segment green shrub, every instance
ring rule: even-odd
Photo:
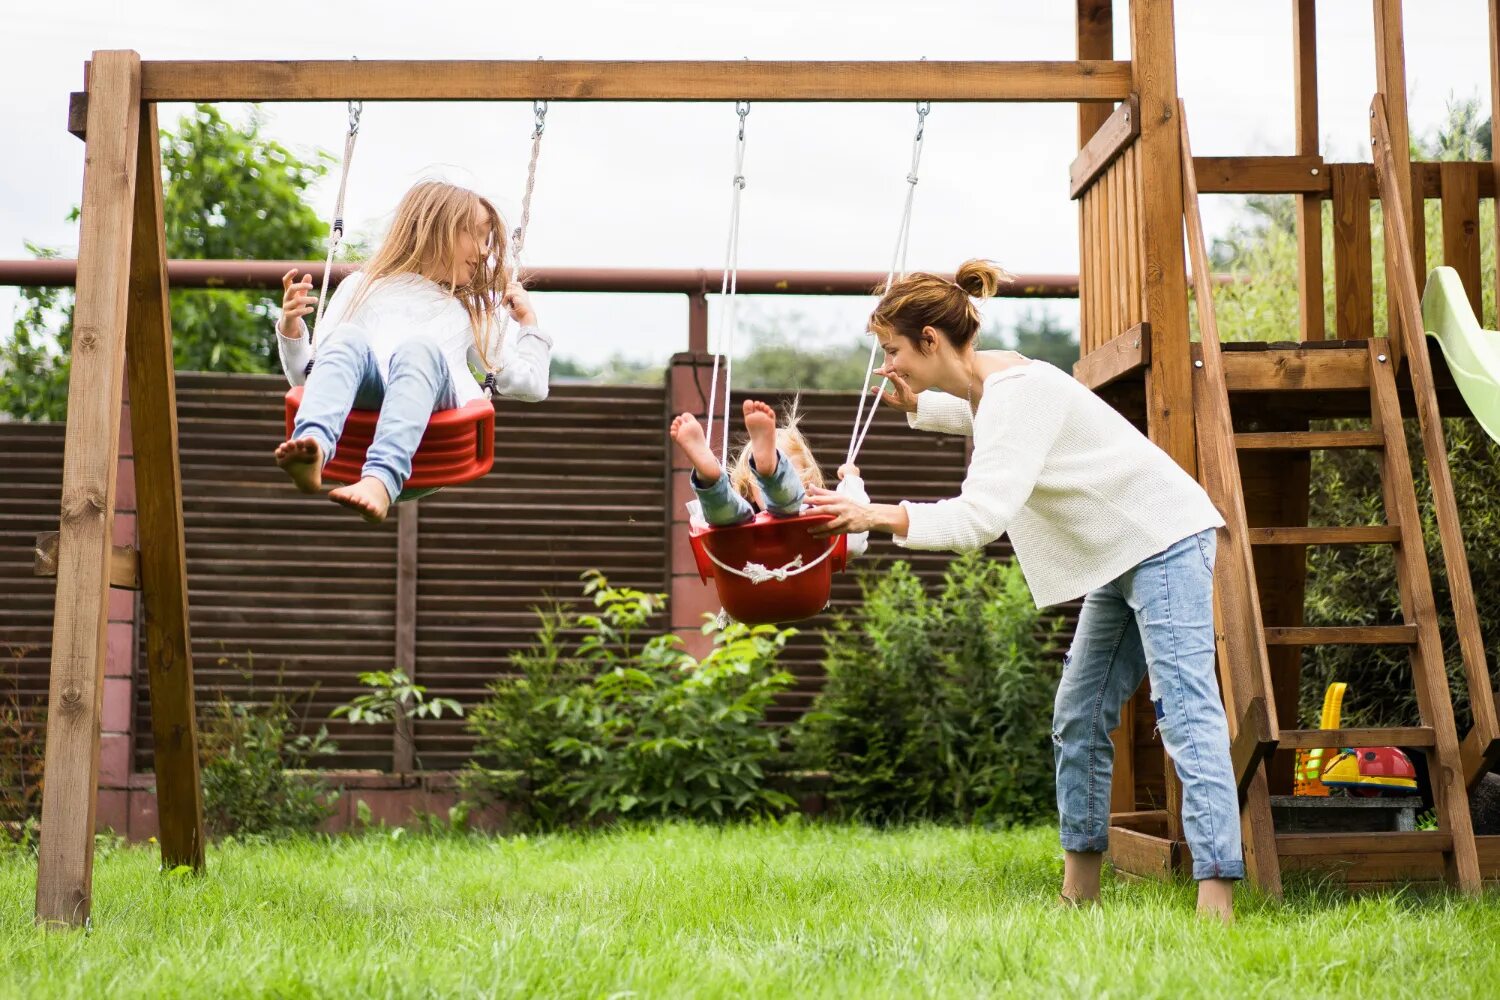
[[[534,646],[510,660],[518,675],[492,682],[488,698],[471,711],[469,728],[477,736],[477,757],[462,777],[467,796],[477,801],[501,799],[522,807],[524,819],[546,827],[600,818],[656,818],[670,816],[715,819],[765,814],[794,804],[788,796],[765,786],[765,767],[779,751],[780,735],[763,724],[767,707],[794,679],[775,665],[777,654],[793,631],[735,624],[715,634],[713,650],[700,662],[684,652],[674,634],[645,634],[663,608],[666,596],[610,586],[603,575],[590,572],[584,589],[597,611],[579,615],[560,607],[538,611],[540,626]]]
[[[1034,606],[1018,566],[975,553],[952,562],[940,592],[931,595],[907,564],[898,561],[882,574],[865,577],[863,605],[837,620],[827,634],[824,665],[828,681],[799,728],[799,749],[804,765],[828,773],[830,803],[838,812],[878,822],[930,819],[969,822],[1022,822],[1050,815],[1054,808],[1050,720],[1053,694],[1060,669],[1053,642],[1062,619],[1043,616]]]
[[[291,704],[279,694],[267,704],[235,703],[222,696],[204,711],[200,734],[205,820],[210,835],[279,837],[313,830],[330,815],[338,794],[314,774],[295,773],[312,767],[317,758],[336,751],[323,726],[313,735],[302,734]]]

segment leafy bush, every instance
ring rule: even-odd
[[[715,819],[763,814],[793,805],[791,798],[765,785],[765,766],[779,752],[780,734],[763,725],[766,708],[794,679],[775,667],[776,656],[793,631],[735,624],[715,634],[713,650],[700,662],[683,651],[676,635],[656,633],[642,638],[664,607],[666,596],[610,586],[602,574],[590,572],[584,589],[597,611],[579,615],[560,607],[540,611],[536,644],[510,661],[518,674],[491,683],[489,697],[471,712],[469,727],[477,738],[477,757],[462,778],[468,796],[479,800],[500,798],[521,806],[530,821],[548,827],[594,819],[676,816]]]
[[[6,689],[0,695],[0,842],[4,842],[5,834],[24,835],[29,822],[33,824],[40,817],[44,756],[45,704],[36,704],[23,697],[20,688],[20,669],[23,658],[32,651],[32,647],[13,647],[8,650],[9,665],[5,672]]]
[[[971,822],[1022,822],[1052,814],[1054,803],[1050,718],[1052,698],[1060,668],[1053,641],[1061,619],[1043,617],[1033,604],[1019,568],[975,552],[951,563],[940,592],[933,596],[904,561],[863,580],[864,602],[855,612],[838,618],[826,637],[826,685],[800,726],[799,748],[805,766],[828,772],[830,804],[839,812],[879,822],[931,819]]]
[[[313,774],[293,773],[311,768],[317,758],[336,751],[323,726],[313,735],[302,734],[291,704],[279,694],[266,704],[236,703],[222,696],[205,711],[200,733],[205,821],[211,835],[278,837],[313,830],[330,815],[338,794]]]

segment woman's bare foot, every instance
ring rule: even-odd
[[[1197,913],[1207,919],[1217,919],[1226,925],[1234,924],[1233,905],[1233,893],[1234,881],[1227,879],[1202,879],[1198,884]]]
[[[704,430],[694,415],[684,413],[674,419],[670,428],[670,435],[692,465],[700,482],[706,485],[716,482],[721,474],[720,463],[709,445]]]
[[[775,411],[766,403],[747,399],[742,406],[746,428],[749,434],[755,468],[761,475],[771,475],[775,471],[777,463],[777,453],[775,437],[776,425]]]
[[[391,503],[391,499],[384,484],[377,478],[366,476],[354,484],[341,487],[330,492],[329,498],[339,504],[359,512],[363,519],[370,523],[381,523],[386,517]]]
[[[1100,895],[1100,886],[1103,857],[1102,852],[1086,852],[1064,851],[1064,877],[1059,899],[1062,905],[1080,906],[1097,903]]]
[[[289,476],[300,492],[312,494],[320,491],[323,458],[320,447],[312,437],[284,441],[275,451],[275,461]]]

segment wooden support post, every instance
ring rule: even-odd
[[[1489,30],[1489,56],[1490,70],[1492,122],[1500,115],[1500,0],[1489,0],[1487,7]],[[1492,154],[1490,168],[1490,180],[1495,190],[1500,191],[1500,158]],[[1496,271],[1497,316],[1491,318],[1491,326],[1500,323],[1500,269]],[[1500,208],[1496,209],[1494,221],[1495,231],[1495,245],[1500,247]],[[1481,326],[1485,326],[1483,312],[1475,311]]]
[[[416,633],[420,501],[409,501],[397,505],[395,511],[398,528],[394,668],[404,671],[415,683],[418,677],[416,661]],[[415,770],[414,734],[412,720],[402,704],[397,706],[394,731],[393,766],[397,774],[408,774]]]
[[[1077,0],[1076,13],[1077,59],[1082,60],[1113,60],[1113,0]],[[1078,143],[1080,150],[1111,115],[1110,104],[1081,102],[1078,106]]]
[[[1330,166],[1333,204],[1335,289],[1335,319],[1338,339],[1367,339],[1373,336],[1372,262],[1370,210],[1370,172],[1361,164],[1334,164]]]
[[[130,283],[126,359],[137,486],[138,533],[140,542],[146,655],[159,821],[159,838],[164,866],[203,869],[205,842],[189,622],[183,509],[172,342],[164,236],[163,197],[155,105],[144,105],[140,117],[133,236],[130,245]]]
[[[1195,450],[1183,232],[1183,170],[1178,129],[1173,6],[1171,0],[1136,0],[1130,5],[1132,74],[1139,100],[1141,219],[1143,249],[1144,317],[1152,331],[1151,365],[1146,378],[1146,409],[1149,437],[1192,476],[1198,471]],[[1165,770],[1169,837],[1174,840],[1181,838],[1180,789],[1173,767]]]
[[[1387,122],[1391,137],[1394,173],[1400,194],[1396,204],[1383,202],[1384,229],[1387,245],[1385,256],[1387,281],[1388,332],[1398,372],[1403,354],[1403,345],[1397,332],[1398,308],[1395,295],[1389,293],[1396,285],[1394,255],[1389,248],[1393,232],[1390,214],[1400,213],[1406,224],[1407,242],[1416,271],[1416,286],[1419,297],[1425,282],[1425,231],[1423,199],[1414,192],[1411,168],[1401,0],[1373,0],[1377,80],[1377,91],[1385,97]]]
[[[139,56],[132,52],[98,52],[92,61],[87,148],[82,200],[78,277],[61,502],[57,595],[54,618],[36,914],[41,923],[87,924],[91,906],[94,827],[112,540],[131,261],[132,215],[138,165],[141,77]]]
[[[1472,163],[1445,162],[1440,164],[1443,247],[1443,263],[1457,271],[1476,317],[1482,316],[1482,302],[1478,180],[1480,165]]]
[[[1298,244],[1299,314],[1300,339],[1304,341],[1322,340],[1325,336],[1322,243],[1322,201],[1320,197],[1300,193],[1296,198],[1296,232]],[[1296,155],[1319,156],[1319,127],[1316,58],[1315,0],[1293,0],[1295,131]]]

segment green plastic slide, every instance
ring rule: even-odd
[[[1475,419],[1494,440],[1500,443],[1500,333],[1480,328],[1458,273],[1450,267],[1436,267],[1429,275],[1422,302],[1424,324],[1429,334],[1437,339],[1459,390]]]

